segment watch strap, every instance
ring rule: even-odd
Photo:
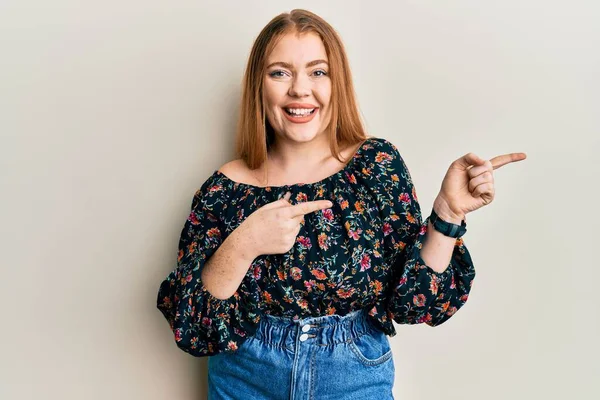
[[[464,235],[467,231],[466,226],[466,222],[464,219],[461,221],[461,225],[459,225],[445,221],[439,217],[433,208],[432,209],[430,219],[433,226],[436,230],[449,237],[458,238]]]

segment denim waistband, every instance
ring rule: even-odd
[[[373,332],[376,328],[368,319],[367,310],[359,309],[342,316],[337,314],[315,317],[310,317],[299,319],[294,319],[290,317],[275,316],[268,314],[263,314],[254,336],[261,341],[274,346],[292,349],[296,348],[299,341],[306,345],[312,345],[327,346],[352,341],[361,336]]]

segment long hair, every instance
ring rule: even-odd
[[[266,71],[268,57],[280,39],[288,33],[295,33],[299,35],[310,32],[319,35],[324,45],[328,57],[329,73],[332,85],[330,102],[331,110],[331,119],[326,129],[330,144],[330,149],[335,158],[342,162],[340,151],[340,145],[355,145],[367,138],[363,124],[359,115],[350,67],[343,43],[333,27],[316,14],[302,9],[295,9],[288,13],[283,13],[273,18],[261,31],[252,46],[242,84],[243,88],[240,107],[240,114],[237,125],[235,150],[238,157],[244,160],[250,169],[254,170],[262,165],[267,159],[267,154],[274,139],[274,131],[265,114],[263,84]]]

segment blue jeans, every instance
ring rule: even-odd
[[[393,400],[392,390],[394,382],[395,368],[388,337],[373,325],[364,310],[357,310],[343,316],[335,315],[303,318],[295,321],[290,318],[278,317],[266,314],[262,316],[256,334],[246,339],[234,353],[220,353],[208,358],[208,400],[269,399],[280,400],[347,399],[363,400]]]

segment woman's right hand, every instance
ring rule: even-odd
[[[321,200],[302,202],[292,206],[288,201],[292,193],[288,192],[280,199],[260,207],[252,213],[241,223],[240,227],[243,227],[243,235],[247,241],[248,249],[251,253],[257,256],[264,254],[282,254],[288,251],[293,247],[300,229],[305,214],[332,207],[333,203],[328,200]]]

